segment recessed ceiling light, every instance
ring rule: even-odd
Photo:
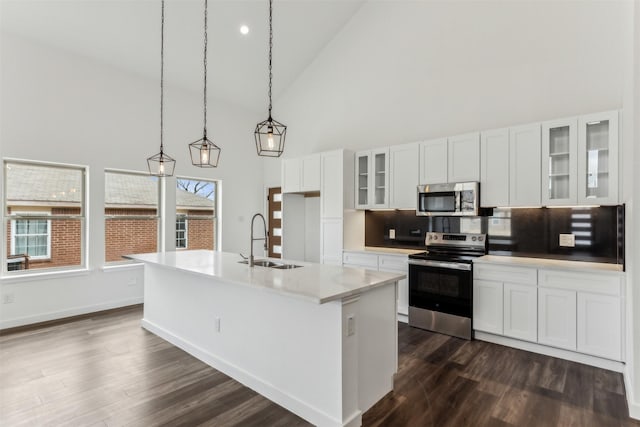
[[[246,25],[242,25],[240,28],[240,30],[241,34],[245,35],[249,33],[249,27]]]

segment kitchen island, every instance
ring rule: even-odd
[[[353,268],[305,263],[297,263],[301,268],[279,269],[241,264],[238,254],[201,250],[132,255],[127,258],[145,263],[143,327],[310,422],[320,426],[360,426],[363,413],[393,388],[393,377],[397,370],[397,350],[396,285],[405,275]]]

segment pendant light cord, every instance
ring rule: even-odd
[[[272,69],[272,55],[273,39],[272,16],[272,6],[273,0],[269,0],[269,30],[270,34],[269,39],[269,85],[268,89],[269,105],[269,121],[271,121],[272,103],[272,76],[273,78]]]
[[[207,57],[208,35],[208,1],[204,0],[205,7],[204,12],[204,53],[203,57],[204,71],[204,92],[203,90],[204,117],[203,121],[204,125],[204,135],[206,139],[207,125]]]
[[[161,70],[160,77],[161,75],[160,87],[161,91],[160,102],[160,154],[162,157],[163,151],[163,91],[164,87],[163,83],[164,79],[164,14],[165,2],[166,1],[162,0],[161,5],[161,66]]]

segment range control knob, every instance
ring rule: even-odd
[[[479,236],[478,239],[478,241],[482,242],[484,240],[484,236]]]
[[[474,235],[472,238],[472,241],[476,241],[477,239]]]
[[[436,235],[432,237],[434,237],[434,240],[438,240],[438,236]]]

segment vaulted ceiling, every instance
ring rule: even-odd
[[[159,81],[160,59],[160,0],[1,0],[0,5],[0,30],[77,54]],[[209,25],[208,74],[209,96],[227,102],[255,111],[265,111],[267,99],[268,24],[268,0],[209,0]],[[275,0],[274,5],[274,99],[294,81],[360,8],[363,0]],[[203,27],[204,0],[167,0],[165,7],[165,80],[167,85],[174,85],[193,91],[202,91]],[[251,30],[247,35],[242,35],[238,29],[244,24]]]

